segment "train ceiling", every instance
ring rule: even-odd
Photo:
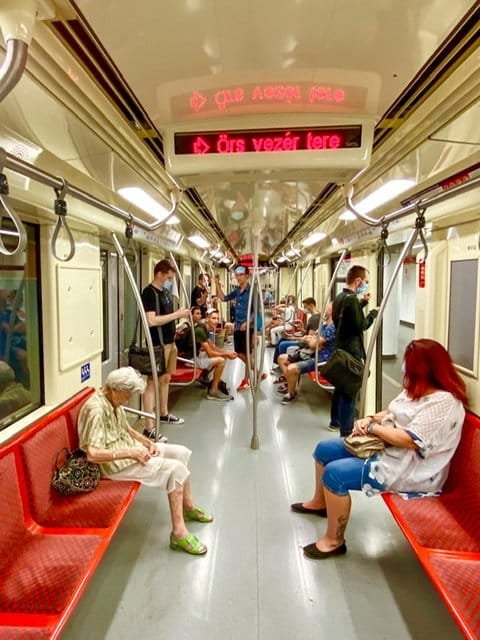
[[[363,172],[365,184],[398,173],[395,150],[389,149],[390,165],[385,164],[385,146],[425,99],[431,98],[454,69],[470,56],[477,56],[478,3],[471,0],[361,0],[243,0],[138,0],[132,5],[131,0],[56,0],[51,29],[69,49],[127,122],[132,134],[140,138],[159,165],[141,179],[154,186],[156,173],[165,173],[165,167],[185,191],[180,224],[171,230],[187,234],[203,225],[211,246],[220,246],[236,254],[257,250],[263,257],[275,257],[319,228],[332,236],[341,224],[337,219],[342,207],[337,184],[351,178],[357,171],[346,172],[344,179],[318,167],[289,170],[289,156],[285,154],[285,169],[256,166],[252,171],[231,169],[225,156],[225,169],[174,176],[163,140],[177,127],[200,131],[211,125],[217,131],[250,128],[261,119],[274,129],[279,122],[333,125],[343,117],[373,118],[376,124],[371,169]],[[457,131],[469,140],[478,127],[478,108],[463,102],[458,112],[470,114],[459,128],[453,121],[441,134],[421,139],[424,152],[412,159],[415,149],[403,149],[403,170],[427,179],[433,170],[455,164],[458,154]],[[94,136],[81,134],[76,116],[68,125],[75,148],[75,163],[108,187],[112,180],[113,163],[107,166],[108,141],[96,131]],[[122,180],[130,185],[135,164],[117,161],[115,189]],[[71,150],[58,153],[66,158]]]

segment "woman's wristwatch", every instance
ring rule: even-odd
[[[368,425],[366,429],[366,432],[369,434],[374,434],[373,429],[375,427],[373,426],[377,424],[372,418],[372,420]]]

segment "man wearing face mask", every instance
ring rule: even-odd
[[[343,349],[359,359],[365,360],[365,350],[363,342],[363,332],[370,327],[378,313],[378,309],[372,309],[365,317],[363,309],[368,303],[370,296],[367,292],[369,276],[367,269],[359,265],[354,265],[347,271],[346,286],[336,297],[333,304],[333,317],[336,333],[335,347]],[[356,396],[350,396],[335,388],[332,399],[330,425],[328,429],[332,431],[340,430],[340,435],[345,436],[352,432],[353,427]],[[361,295],[361,300],[357,297]]]
[[[163,341],[166,365],[166,373],[158,377],[160,401],[160,423],[183,424],[184,420],[168,412],[168,404],[169,384],[172,373],[176,370],[177,350],[174,340],[175,332],[175,320],[189,317],[190,313],[189,309],[180,309],[174,312],[173,301],[168,289],[175,273],[173,265],[166,258],[156,264],[154,268],[154,276],[152,282],[142,291],[142,301],[150,330],[153,346],[159,346]],[[153,378],[149,375],[146,389],[143,398],[145,411],[153,414],[154,404],[154,393]],[[146,417],[144,435],[151,439],[155,440],[155,430],[153,420]],[[159,441],[166,441],[165,436],[160,436]]]

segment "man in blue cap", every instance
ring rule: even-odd
[[[247,367],[247,337],[246,333],[248,310],[248,303],[250,292],[250,285],[248,268],[243,265],[238,265],[234,270],[235,277],[239,286],[229,293],[225,294],[222,289],[219,275],[215,274],[216,296],[222,301],[234,301],[234,349],[238,356],[245,363],[245,375],[237,389],[238,392],[249,389],[249,383]],[[253,337],[251,336],[250,344],[253,349]],[[266,374],[262,373],[261,379],[265,378]],[[253,320],[251,325],[253,328]]]

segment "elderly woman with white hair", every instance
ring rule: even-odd
[[[146,385],[141,376],[131,367],[123,367],[111,372],[108,376],[103,387],[96,392],[82,407],[78,420],[80,448],[86,452],[89,461],[99,464],[102,476],[115,480],[136,480],[145,485],[167,490],[172,524],[170,547],[176,550],[181,550],[194,555],[204,555],[208,548],[187,530],[185,521],[211,522],[213,518],[207,511],[195,505],[191,493],[189,463],[191,451],[184,446],[153,442],[133,429],[128,423],[122,404],[126,403],[135,392],[143,393]]]

